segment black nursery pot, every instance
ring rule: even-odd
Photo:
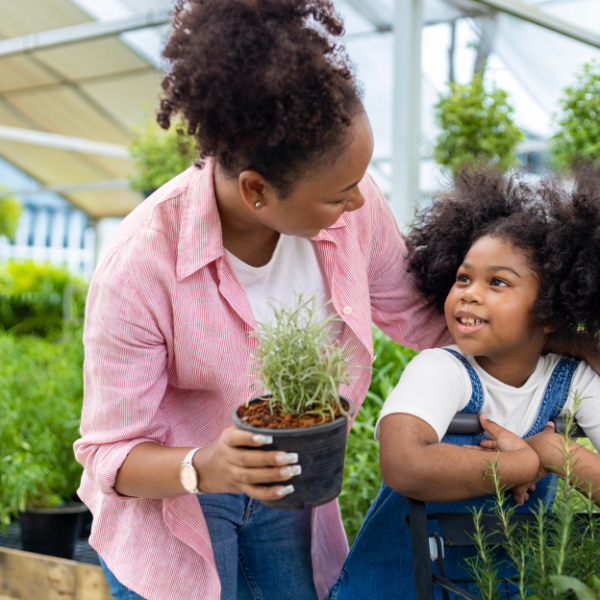
[[[22,548],[26,551],[69,559],[73,559],[75,544],[80,532],[83,515],[87,512],[87,507],[83,503],[71,502],[55,508],[45,509],[30,508],[20,515]]]
[[[275,429],[251,427],[241,421],[236,410],[233,415],[233,422],[240,429],[256,434],[269,435],[273,437],[273,443],[260,449],[298,453],[298,463],[302,468],[302,473],[285,482],[266,484],[271,486],[292,484],[295,491],[279,500],[263,502],[269,506],[284,509],[301,509],[308,505],[315,507],[326,503],[334,499],[340,494],[342,485],[348,424],[347,416],[342,416],[329,423],[298,429]],[[341,398],[348,406],[347,410],[349,417],[354,415],[354,407],[347,399]],[[250,404],[263,400],[258,398],[250,401]]]

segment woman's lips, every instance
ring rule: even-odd
[[[488,322],[483,322],[479,324],[470,325],[464,324],[458,319],[456,319],[456,327],[458,332],[462,335],[471,335],[477,333],[483,329],[488,325]]]

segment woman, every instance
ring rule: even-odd
[[[164,53],[172,67],[165,79],[159,121],[165,127],[180,113],[199,143],[204,160],[159,190],[125,220],[93,278],[88,301],[85,337],[85,398],[80,439],[75,446],[77,458],[86,468],[79,494],[95,515],[91,543],[98,550],[115,599],[173,600],[323,598],[339,573],[348,549],[336,501],[313,510],[281,511],[260,503],[293,492],[297,455],[268,451],[270,439],[239,431],[230,425],[233,410],[249,398],[252,383],[246,374],[256,340],[248,335],[269,313],[266,297],[289,304],[299,290],[322,298],[324,312],[334,311],[341,317],[335,334],[349,349],[353,385],[340,391],[359,408],[367,392],[373,355],[372,321],[398,342],[419,349],[449,344],[442,315],[419,296],[406,269],[405,245],[383,196],[365,173],[372,154],[372,134],[347,57],[328,37],[344,32],[330,0],[181,0],[175,11],[174,32]]]

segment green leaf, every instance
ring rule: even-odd
[[[573,577],[556,575],[548,577],[556,590],[556,591],[564,593],[569,591],[573,591],[579,600],[598,600],[599,596],[593,589],[584,584],[584,583]]]

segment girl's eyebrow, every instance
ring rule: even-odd
[[[509,267],[505,266],[489,266],[487,270],[489,271],[493,271],[494,272],[503,270],[508,271],[512,273],[518,277],[521,278],[521,276],[513,269]]]
[[[488,271],[494,272],[503,270],[508,271],[512,273],[518,277],[521,278],[521,276],[513,269],[509,267],[505,266],[500,266],[492,265],[487,268],[487,272]],[[464,262],[460,266],[467,269],[472,268],[472,265],[468,263]]]

